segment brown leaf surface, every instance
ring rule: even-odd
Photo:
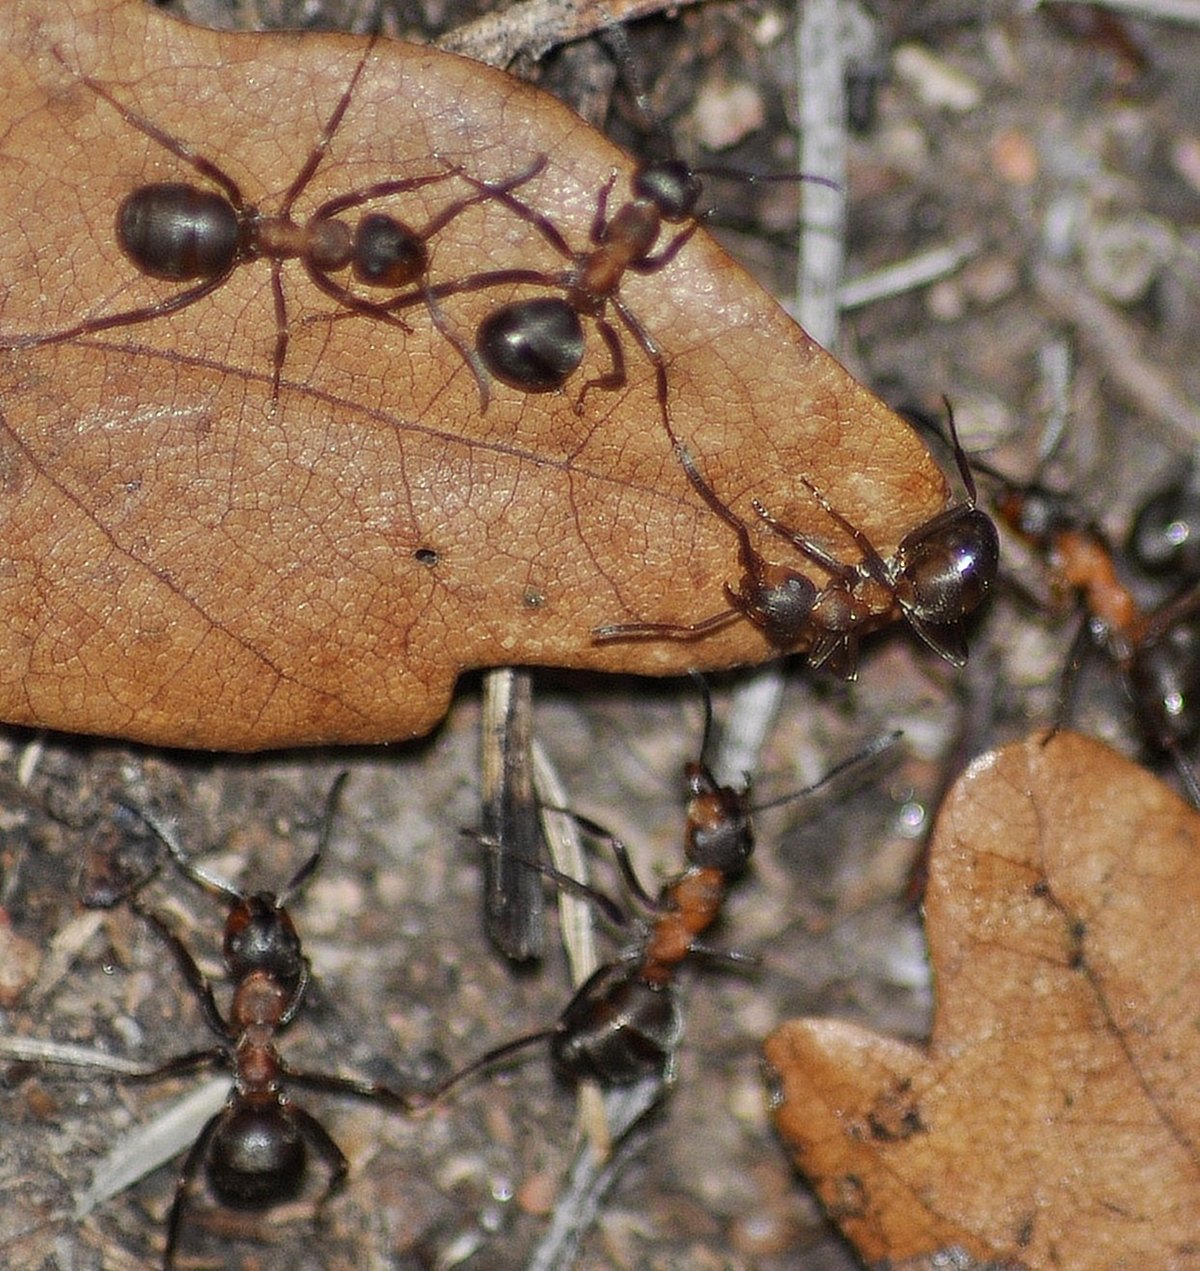
[[[1096,741],[1063,732],[1047,741],[1040,735],[980,758],[953,789],[939,817],[930,864],[926,925],[938,996],[932,1039],[927,1051],[830,1019],[786,1023],[767,1042],[767,1057],[783,1082],[777,1124],[836,1220],[869,1262],[905,1259],[957,1247],[973,1256],[1036,1267],[1104,1268],[1200,1266],[1200,1135],[1197,920],[1200,915],[1200,818],[1160,782]]]
[[[534,663],[658,674],[763,660],[773,651],[744,620],[699,641],[592,642],[595,625],[635,621],[695,622],[725,607],[723,587],[741,576],[733,533],[700,502],[669,450],[646,357],[624,336],[630,379],[621,391],[590,393],[582,416],[572,409],[576,387],[605,362],[593,329],[584,366],[564,394],[527,396],[497,384],[484,416],[472,376],[422,308],[410,309],[411,335],[369,319],[305,321],[336,309],[293,261],[282,265],[290,342],[277,406],[270,399],[275,325],[267,262],[243,265],[213,294],[179,313],[54,345],[0,352],[0,471],[3,475],[0,719],[171,744],[236,748],[399,738],[428,730],[443,714],[458,672],[479,665]],[[353,74],[364,44],[348,37],[234,36],[177,25],[134,0],[76,0],[70,7],[30,1],[0,6],[0,335],[51,331],[176,293],[180,285],[145,279],[118,250],[112,225],[120,199],[147,180],[195,180],[190,168],[133,127],[78,77],[86,73],[126,105],[217,161],[266,212],[275,210]],[[664,271],[630,281],[621,294],[665,348],[675,426],[720,494],[751,520],[751,497],[853,559],[857,554],[793,477],[803,471],[886,552],[946,502],[946,484],[913,434],[815,345],[702,233]],[[627,161],[556,101],[493,70],[424,48],[382,41],[371,54],[328,153],[294,208],[300,221],[333,195],[458,163],[478,179],[504,179],[546,154],[546,171],[520,192],[584,246],[601,184]],[[434,282],[500,266],[560,269],[562,263],[531,228],[493,201],[457,218],[433,243]],[[444,319],[466,337],[504,295],[496,290],[446,299]],[[448,198],[440,184],[392,200],[387,209],[419,225]],[[768,558],[804,567],[788,546],[769,534],[759,539]]]

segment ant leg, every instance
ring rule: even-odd
[[[92,91],[119,113],[124,121],[163,147],[224,190],[233,206],[240,212],[245,208],[244,199],[238,184],[214,163],[199,153],[188,144],[170,135],[148,119],[123,104],[97,80],[69,66],[59,49],[55,46],[51,51],[56,60],[71,74],[76,76]]]
[[[1200,810],[1200,779],[1175,740],[1169,740],[1161,743],[1173,762],[1188,799],[1194,809]]]
[[[693,624],[654,623],[649,622],[637,623],[605,624],[592,629],[591,634],[597,642],[613,640],[636,639],[661,637],[677,640],[697,639],[727,626],[744,615],[740,609],[732,608]],[[728,592],[735,598],[737,593]]]
[[[753,970],[761,968],[763,959],[758,955],[734,949],[726,949],[714,947],[701,942],[691,942],[688,947],[689,956],[701,957],[707,961],[720,964],[740,970]]]
[[[329,1179],[316,1207],[319,1212],[344,1183],[350,1165],[344,1154],[319,1121],[304,1109],[293,1103],[286,1105],[287,1113],[296,1123],[302,1135],[313,1147],[329,1169]]]
[[[1054,723],[1048,731],[1043,744],[1047,743],[1068,724],[1073,711],[1075,687],[1084,659],[1093,647],[1093,637],[1086,614],[1081,620],[1069,647],[1068,656],[1061,675],[1057,696]]]
[[[515,186],[508,183],[490,184],[461,171],[460,177],[478,190],[483,197],[494,199],[520,219],[533,226],[560,256],[574,261],[575,255],[563,235],[549,218],[510,192]]]
[[[461,1068],[424,1096],[422,1101],[426,1104],[432,1104],[440,1100],[451,1090],[472,1076],[538,1043],[551,1040],[559,1030],[555,1027],[523,1035],[493,1048]]]
[[[198,1169],[207,1155],[213,1136],[227,1113],[223,1110],[210,1118],[189,1151],[176,1183],[175,1192],[167,1223],[167,1236],[163,1261],[163,1271],[173,1271],[180,1230],[188,1196],[194,1183]]]
[[[576,401],[574,408],[576,414],[582,414],[584,398],[590,389],[616,390],[622,388],[627,382],[624,355],[617,332],[604,318],[597,318],[597,328],[609,353],[610,369],[606,372],[585,382]]]
[[[182,974],[199,1001],[207,1023],[217,1036],[231,1040],[235,1038],[217,1006],[212,986],[181,939],[158,914],[144,907],[134,898],[128,901],[131,909],[148,923],[171,950]]]
[[[645,256],[630,264],[629,268],[634,272],[641,274],[653,273],[668,265],[678,254],[699,227],[699,223],[694,220],[684,229],[679,231],[660,252]]]
[[[636,873],[626,845],[608,829],[592,819],[570,810],[562,808],[549,808],[548,810],[570,817],[586,833],[609,846],[612,851],[624,884],[631,895],[649,910],[656,911],[659,907],[657,898],[648,893]],[[611,916],[606,909],[606,916]]]
[[[280,260],[272,260],[271,271],[271,288],[276,327],[276,339],[273,357],[271,400],[273,409],[278,403],[281,378],[290,336],[288,331],[286,301],[283,291]]]
[[[340,125],[368,59],[374,48],[378,38],[374,33],[370,38],[349,81],[332,113],[325,124],[305,162],[287,190],[279,213],[281,217],[289,217],[294,202],[308,184],[322,160],[333,137]]]
[[[617,179],[618,173],[613,169],[608,179],[600,189],[597,196],[597,203],[589,233],[589,239],[595,246],[603,245],[608,227],[607,207],[609,198]]]
[[[486,413],[490,402],[490,383],[486,370],[477,351],[466,344],[451,327],[430,288],[426,285],[422,289],[426,307],[435,328],[457,352],[475,379],[480,397],[480,414]]]
[[[851,522],[832,505],[821,491],[804,474],[798,474],[798,478],[826,513],[851,537],[862,554],[862,562],[874,580],[890,591],[892,587],[886,563],[865,533]],[[775,518],[757,501],[754,506],[757,513],[772,530],[789,541],[799,550],[835,576],[848,581],[854,578],[856,570],[823,550],[810,540],[785,526]]]
[[[422,1106],[421,1096],[402,1093],[383,1084],[367,1080],[330,1074],[308,1072],[294,1069],[280,1061],[280,1072],[285,1075],[290,1083],[313,1090],[343,1096],[377,1101],[404,1112],[411,1112]],[[290,1110],[297,1111],[293,1103]]]
[[[811,540],[786,526],[767,510],[758,499],[752,499],[752,505],[756,513],[771,530],[789,542],[812,560],[834,576],[846,580],[853,579],[855,571],[852,567],[834,557]]]
[[[437,233],[467,208],[487,201],[496,200],[525,184],[541,173],[547,165],[547,156],[542,154],[526,167],[513,176],[496,183],[485,182],[476,184],[467,178],[460,168],[452,168],[447,176],[461,176],[476,186],[476,193],[451,204],[426,225],[421,234],[422,239],[427,239]]]
[[[507,858],[552,881],[559,887],[594,904],[614,926],[622,927],[628,925],[628,917],[615,901],[603,892],[546,863],[535,859],[513,855],[497,840],[465,826],[460,832],[476,840],[494,855],[503,852]],[[545,810],[561,813],[577,821],[588,830],[595,824],[566,809],[550,807]],[[605,832],[600,827],[596,827],[602,836]]]
[[[153,1068],[135,1072],[124,1072],[119,1074],[122,1081],[151,1082],[202,1070],[212,1067],[227,1060],[227,1050],[219,1048],[212,1048],[205,1050],[197,1050],[176,1056]]]
[[[230,270],[159,302],[105,317],[86,319],[66,329],[43,335],[23,335],[0,337],[0,348],[38,348],[63,342],[79,336],[150,320],[183,310],[219,288],[228,279]]]

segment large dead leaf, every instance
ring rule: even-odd
[[[940,815],[932,847],[926,913],[938,997],[932,1039],[926,1051],[832,1020],[787,1023],[767,1042],[767,1057],[783,1082],[777,1124],[836,1220],[869,1262],[914,1258],[957,1247],[972,1256],[1034,1267],[1106,1268],[1200,1266],[1200,942],[1200,818],[1160,782],[1094,740],[1064,733],[1036,737],[981,758],[953,789]]]
[[[282,267],[289,345],[277,404],[270,391],[276,328],[267,262],[244,264],[213,294],[173,315],[46,346],[0,352],[0,556],[0,718],[172,744],[237,748],[397,738],[426,731],[444,712],[457,673],[475,665],[535,663],[659,674],[760,660],[776,651],[743,619],[701,640],[594,642],[593,627],[629,621],[695,622],[725,607],[724,584],[741,578],[734,535],[691,489],[665,437],[648,360],[626,336],[629,380],[621,390],[591,392],[582,415],[573,410],[578,384],[607,364],[593,328],[586,363],[566,392],[530,396],[496,384],[486,415],[465,363],[420,307],[406,311],[411,334],[372,319],[310,320],[338,309],[293,260]],[[120,200],[147,181],[196,181],[194,170],[132,124],[80,77],[89,76],[124,107],[211,157],[264,212],[276,210],[354,74],[365,45],[349,37],[234,36],[176,25],[136,0],[11,1],[0,7],[0,279],[0,337],[61,330],[87,317],[125,311],[182,289],[141,275],[118,249],[113,223]],[[703,233],[663,271],[629,281],[622,294],[666,352],[673,424],[720,495],[753,522],[752,497],[852,560],[858,554],[794,477],[801,471],[886,552],[945,503],[946,484],[910,431],[808,339]],[[504,180],[544,155],[547,168],[520,193],[551,217],[570,243],[586,246],[600,186],[629,163],[559,103],[499,73],[428,49],[381,41],[370,54],[325,157],[293,209],[299,222],[334,195],[459,164],[476,179]],[[490,267],[561,269],[563,262],[530,225],[493,201],[460,215],[432,241],[435,284]],[[468,342],[479,321],[510,294],[495,288],[444,300],[442,320]],[[449,198],[445,181],[384,201],[387,210],[419,226]],[[809,571],[801,555],[754,524],[763,555]]]

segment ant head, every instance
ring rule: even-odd
[[[718,785],[705,763],[690,763],[685,770],[692,797],[688,803],[685,855],[690,865],[715,869],[726,875],[736,874],[744,867],[753,852],[754,842],[746,791]]]
[[[938,653],[957,665],[966,660],[961,636],[944,637],[930,633],[928,626],[954,625],[978,608],[996,582],[999,566],[999,536],[992,519],[977,507],[977,491],[971,467],[958,435],[951,402],[944,397],[950,441],[967,497],[965,501],[949,508],[905,537],[899,546],[895,561],[894,585],[896,598],[917,633]]]
[[[231,908],[226,920],[223,947],[225,963],[232,977],[241,981],[252,972],[261,971],[292,989],[303,979],[305,965],[300,940],[290,916],[273,893],[263,891],[240,899]]]
[[[748,558],[740,592],[726,587],[726,593],[732,605],[761,630],[768,641],[780,649],[791,649],[806,634],[817,597],[817,587],[805,575],[786,567],[768,563],[755,553]]]
[[[702,192],[702,182],[689,165],[678,159],[669,158],[647,162],[637,169],[631,183],[635,196],[650,201],[664,220],[673,224],[681,223],[693,216]]]
[[[240,1106],[223,1114],[212,1139],[205,1172],[215,1195],[229,1208],[256,1210],[293,1198],[299,1194],[305,1176],[307,1152],[303,1136],[295,1120],[276,1103],[264,1107]]]

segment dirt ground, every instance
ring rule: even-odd
[[[870,5],[875,101],[849,139],[847,275],[851,280],[940,247],[960,248],[960,264],[937,280],[846,311],[837,354],[890,403],[936,412],[949,395],[967,447],[1017,477],[1033,474],[1045,430],[1061,417],[1065,431],[1044,477],[1076,494],[1119,542],[1139,504],[1200,442],[1200,361],[1194,355],[1200,288],[1200,34],[1195,27],[1120,18],[1091,7],[940,3]],[[0,1014],[2,1032],[99,1047],[149,1064],[211,1042],[196,1004],[146,925],[122,908],[99,916],[79,909],[76,881],[84,851],[106,834],[137,835],[118,798],[177,817],[183,842],[216,872],[250,888],[281,887],[314,846],[325,796],[338,771],[351,773],[324,864],[292,909],[318,977],[311,1003],[286,1038],[295,1067],[354,1072],[401,1084],[555,1019],[571,990],[555,943],[537,971],[514,973],[491,952],[480,929],[480,847],[459,828],[479,824],[480,679],[465,678],[447,722],[430,739],[389,749],[238,757],[175,754],[10,730],[0,735],[2,911],[38,966],[11,957]],[[783,701],[753,777],[763,798],[799,787],[889,727],[906,731],[899,755],[859,790],[763,813],[754,867],[733,894],[716,940],[763,958],[753,974],[698,968],[687,979],[687,1027],[675,1090],[618,1177],[578,1258],[579,1268],[843,1269],[859,1265],[797,1179],[769,1124],[758,1054],[761,1037],[789,1016],[834,1013],[907,1038],[927,1033],[933,997],[909,881],[942,789],[972,755],[1052,719],[1073,621],[1034,602],[1046,589],[1033,562],[1006,542],[1003,587],[971,634],[971,664],[956,674],[902,631],[873,640],[853,686],[813,678],[798,658],[786,664]],[[472,1082],[434,1111],[409,1119],[344,1099],[303,1095],[352,1162],[348,1183],[314,1223],[310,1196],[261,1220],[195,1199],[183,1241],[183,1266],[244,1268],[525,1267],[544,1232],[575,1145],[575,1103],[538,1051],[500,1077]],[[130,1268],[154,1265],[180,1162],[158,1169],[77,1222],[73,1202],[116,1137],[196,1087],[198,1077],[141,1085],[12,1063],[5,1070],[0,1176],[0,1249],[9,1268]],[[635,24],[628,33],[656,118],[687,157],[764,172],[794,167],[796,53],[793,5],[712,3]],[[647,880],[678,868],[683,763],[697,754],[702,713],[692,684],[537,674],[536,730],[577,808],[630,843]],[[193,20],[372,29],[432,38],[474,15],[460,2],[179,0]],[[713,229],[779,298],[794,294],[798,196],[793,188],[712,181]],[[614,66],[602,44],[586,40],[524,70],[569,100],[603,104]],[[1077,682],[1072,724],[1141,753],[1122,688],[1101,664]],[[217,966],[220,906],[167,872],[151,892],[210,969]],[[618,84],[609,127],[628,146],[662,140],[644,135]],[[717,720],[728,719],[742,679],[716,681]],[[744,138],[715,154],[701,144],[719,125]]]

